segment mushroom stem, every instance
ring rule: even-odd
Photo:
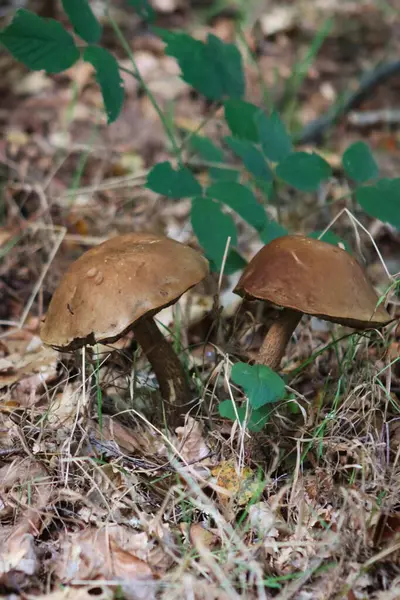
[[[167,405],[166,410],[172,421],[176,425],[181,423],[183,419],[181,414],[183,407],[189,403],[191,398],[190,390],[181,364],[171,345],[165,338],[152,318],[148,317],[144,317],[133,323],[132,328],[136,339],[142,348],[153,369],[159,384],[161,394]]]
[[[286,308],[281,311],[277,320],[272,324],[265,337],[256,359],[257,364],[262,364],[267,366],[274,370],[278,370],[286,348],[288,343],[302,316],[301,312]]]

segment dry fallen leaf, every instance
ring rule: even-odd
[[[276,528],[275,529],[276,518],[274,513],[269,505],[264,501],[262,501],[251,505],[249,509],[249,523],[252,529],[257,535],[261,539],[267,536],[277,537],[278,532]]]
[[[115,442],[119,447],[121,452],[129,455],[136,454],[141,457],[143,456],[148,457],[154,456],[161,457],[168,457],[168,451],[165,441],[155,431],[148,429],[141,429],[138,425],[134,430],[124,425],[115,418],[105,415],[103,418],[102,429],[94,422],[90,422],[91,427],[93,427],[96,438],[103,440]]]
[[[228,495],[217,493],[220,503],[225,506],[234,502],[238,505],[242,506],[247,504],[253,497],[255,493],[260,493],[260,482],[250,467],[244,467],[239,471],[234,460],[227,460],[220,463],[210,471],[215,478],[217,485],[231,493]]]
[[[202,461],[202,466],[206,465],[203,459],[210,454],[210,449],[206,443],[203,436],[203,429],[201,423],[188,416],[185,426],[176,428],[177,437],[180,443],[179,448],[179,452],[188,463],[192,463]]]
[[[32,576],[36,571],[38,566],[33,534],[27,533],[25,524],[15,529],[11,528],[2,527],[0,533],[0,576],[13,571],[18,571]]]
[[[189,533],[189,538],[194,547],[201,552],[201,551],[206,550],[211,550],[215,545],[218,537],[199,523],[195,523],[190,526]]]
[[[77,411],[82,414],[89,400],[88,394],[84,397],[82,393],[82,389],[71,384],[67,384],[64,388],[62,392],[58,394],[51,403],[47,412],[47,420],[49,424],[55,426],[72,427],[76,419]]]
[[[52,492],[52,484],[44,467],[39,463],[28,458],[18,458],[0,468],[0,495],[3,499],[5,506],[9,506],[15,513],[18,526],[26,523],[26,531],[33,534],[37,534],[41,529],[43,525],[43,515],[49,502]]]
[[[150,566],[136,554],[142,552],[147,542],[146,534],[138,534],[127,528],[115,524],[102,529],[92,528],[65,536],[61,546],[61,552],[55,566],[55,574],[62,583],[70,583],[76,580],[80,581],[101,579],[114,582],[122,588],[124,595],[128,600],[152,600],[155,596],[155,580]]]
[[[91,584],[86,587],[81,587],[79,588],[75,586],[69,587],[68,586],[62,587],[51,593],[42,595],[28,596],[26,597],[30,600],[93,600],[94,594],[97,600],[113,600],[114,596],[114,591],[110,588],[104,585],[97,584],[95,585]]]
[[[43,516],[50,500],[52,489],[51,485],[48,481],[47,472],[39,463],[29,459],[18,458],[12,462],[0,468],[0,484],[1,514],[7,516],[9,522],[14,515],[15,525],[0,527],[0,576],[14,570],[30,575],[34,574],[38,567],[36,552],[35,537],[41,532],[43,525]]]
[[[3,359],[0,365],[0,388],[2,388],[13,385],[12,394],[13,399],[17,400],[20,406],[32,406],[38,399],[38,395],[43,389],[43,384],[50,384],[57,376],[58,353],[49,348],[38,347],[31,342],[30,346],[34,349],[23,354],[16,352]]]
[[[201,579],[189,573],[185,573],[181,580],[181,592],[180,597],[185,599],[202,600],[231,600],[232,596],[221,588],[221,585],[215,584],[207,578],[208,579]],[[167,585],[161,597],[164,600],[176,600],[177,596],[176,587]]]

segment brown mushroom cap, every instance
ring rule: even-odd
[[[378,297],[360,265],[349,253],[328,243],[299,235],[288,235],[276,239],[265,246],[254,256],[245,270],[234,291],[240,295],[263,300],[279,306],[359,329],[382,327],[392,320],[382,304],[377,309]]]
[[[42,341],[46,344],[61,349],[71,349],[98,342],[108,342],[116,340],[136,321],[144,315],[152,315],[177,300],[182,294],[202,280],[208,273],[208,263],[204,257],[192,248],[165,237],[144,233],[134,233],[115,237],[89,250],[70,266],[53,296],[41,332]]]

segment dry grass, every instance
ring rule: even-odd
[[[289,384],[299,390],[300,413],[290,414],[284,404],[277,408],[271,423],[263,434],[250,434],[238,425],[231,426],[216,416],[189,418],[185,428],[174,433],[165,430],[160,412],[146,407],[151,420],[143,416],[143,395],[133,380],[145,365],[137,358],[135,368],[126,361],[127,350],[114,350],[97,357],[53,357],[42,371],[53,370],[50,378],[33,382],[25,401],[17,406],[12,386],[3,397],[1,420],[3,465],[0,472],[2,573],[3,593],[67,594],[72,593],[107,594],[121,590],[125,598],[201,598],[395,598],[398,591],[399,566],[398,515],[399,479],[398,398],[390,386],[397,388],[394,367],[380,360],[391,334],[384,340],[353,337],[337,345],[339,365],[332,360],[332,375],[324,382],[314,365],[312,394],[306,390],[307,368]],[[230,357],[225,356],[213,369],[205,369],[212,376],[202,395],[204,405],[225,397],[224,386],[229,385]],[[28,384],[26,373],[16,385]],[[239,391],[230,387],[230,393],[237,398]],[[147,402],[154,402],[154,394],[147,394]],[[119,363],[125,355],[124,372]]]
[[[252,433],[218,415],[218,403],[230,397],[245,403],[244,393],[230,382],[230,366],[258,348],[269,316],[261,308],[233,299],[234,277],[214,277],[182,299],[178,310],[163,312],[162,324],[178,335],[177,345],[188,372],[196,402],[183,428],[171,432],[166,425],[154,377],[130,335],[114,344],[67,356],[41,347],[38,326],[64,268],[87,248],[118,232],[150,230],[193,243],[188,202],[169,202],[143,189],[144,176],[152,163],[169,158],[162,133],[145,100],[133,91],[127,99],[129,112],[121,118],[121,131],[102,129],[93,143],[97,94],[84,71],[71,72],[65,80],[52,80],[43,106],[32,97],[10,96],[0,157],[5,169],[0,246],[0,596],[10,599],[85,600],[95,596],[105,600],[201,599],[392,600],[400,598],[400,328],[360,335],[303,318],[285,356],[283,372],[291,400],[278,404],[264,432]],[[282,215],[293,229],[333,227],[364,259],[380,295],[384,293],[389,271],[395,283],[399,236],[392,228],[354,215],[342,197],[346,185],[335,170],[335,178],[317,199],[283,196]],[[205,106],[179,87],[175,100],[176,120],[203,121]],[[276,52],[265,58],[290,69],[298,42],[290,36],[267,41]],[[314,91],[298,114],[316,116],[328,101],[314,90],[318,68],[324,69],[323,59],[308,84]],[[247,227],[240,224],[240,249],[247,258],[254,254],[259,244]],[[70,128],[70,142],[57,146],[53,139]],[[370,6],[366,28],[374,33],[374,12]],[[82,81],[77,105],[72,90],[74,80]],[[213,136],[220,124],[214,113],[208,125]],[[87,116],[69,122],[67,113],[73,109]],[[398,311],[398,297],[392,291],[392,310]],[[160,87],[160,105],[169,107]],[[328,76],[334,61],[325,59]],[[355,134],[340,129],[339,138]]]

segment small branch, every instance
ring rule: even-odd
[[[359,112],[355,111],[351,112],[348,116],[348,121],[352,126],[357,127],[386,126],[400,125],[400,109],[382,109],[380,110],[368,111],[363,111]]]
[[[379,65],[364,77],[362,78],[358,88],[354,92],[347,95],[344,99],[322,116],[306,125],[295,141],[300,145],[315,142],[319,142],[328,129],[334,125],[341,117],[358,107],[374,90],[377,86],[384,82],[391,77],[400,73],[400,60],[380,65]]]

